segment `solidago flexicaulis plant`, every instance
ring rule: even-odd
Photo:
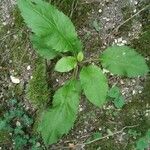
[[[82,91],[90,102],[96,106],[100,107],[106,102],[106,98],[108,90],[108,84],[106,76],[103,73],[100,67],[96,65],[87,65],[87,63],[83,63],[84,56],[82,50],[82,44],[78,37],[73,24],[69,18],[60,11],[50,4],[41,0],[17,0],[17,3],[26,24],[32,31],[31,41],[38,54],[44,58],[50,60],[67,52],[68,52],[72,55],[63,57],[56,63],[55,70],[61,73],[70,71],[74,69],[74,76],[61,87],[56,91],[53,97],[53,103],[52,107],[44,111],[40,122],[38,126],[38,130],[41,134],[45,143],[50,144],[57,142],[60,137],[64,134],[68,133],[71,128],[76,120],[79,104],[80,95]],[[99,60],[104,68],[108,70],[112,73],[117,75],[129,77],[135,77],[145,75],[149,70],[145,62],[144,58],[133,49],[127,46],[113,46],[108,48],[100,55]]]

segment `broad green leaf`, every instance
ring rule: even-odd
[[[33,46],[37,52],[40,56],[44,57],[44,58],[49,60],[52,59],[58,55],[58,52],[57,52],[50,47],[43,39],[44,38],[34,35],[32,35],[31,39]]]
[[[60,59],[57,63],[55,67],[55,70],[59,72],[67,72],[71,70],[77,66],[77,62],[76,58],[75,58],[71,56],[67,56],[69,57],[64,57]]]
[[[103,52],[103,53],[101,57],[102,64],[104,68],[108,69],[110,71],[114,74],[119,74],[117,75],[132,77],[136,77],[140,75],[145,75],[149,70],[143,57],[131,48],[127,46],[113,46],[108,48]]]
[[[58,11],[55,7],[48,3],[41,0],[17,0],[17,3],[24,19],[29,28],[31,28],[34,33],[38,36],[44,38],[41,40],[45,42],[44,43],[49,46],[49,49],[51,49],[55,50],[59,52],[64,52],[71,51],[75,53],[76,53],[82,50],[82,45],[80,41],[77,37],[77,32],[76,34],[75,28],[70,19],[60,11]]]
[[[57,142],[60,137],[64,134],[68,133],[69,129],[70,130],[74,123],[78,110],[79,102],[80,86],[79,82],[75,80],[71,80],[62,87],[56,91],[54,96],[53,103],[53,107],[47,111],[46,110],[42,116],[41,121],[38,128],[41,133],[45,143],[47,144],[51,144]]]
[[[95,105],[100,107],[101,106],[105,103],[108,89],[108,86],[107,81],[105,75],[104,75],[99,67],[92,65],[91,65],[87,67],[83,67],[83,68],[80,73],[80,79],[82,87],[86,96],[89,100],[89,101]]]

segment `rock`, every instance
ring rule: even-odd
[[[12,83],[19,84],[20,83],[20,79],[15,77],[11,75],[10,78],[12,82]]]

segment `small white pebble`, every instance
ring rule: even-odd
[[[107,23],[109,21],[111,20],[108,18],[106,18]]]
[[[58,78],[57,80],[56,78],[56,82],[59,82]]]
[[[123,80],[120,80],[120,83],[123,84],[124,84]]]
[[[97,11],[100,13],[103,11],[100,9]]]
[[[99,131],[103,130],[101,129],[103,128],[99,127]]]
[[[132,95],[135,95],[136,91],[134,89],[132,92]]]
[[[21,126],[21,124],[18,120],[16,123],[16,126]]]
[[[101,72],[105,73],[109,73],[109,71],[108,70],[103,68],[103,71]]]
[[[30,70],[31,68],[31,66],[29,64],[27,67],[27,70]]]
[[[122,40],[123,45],[124,44],[127,44],[127,41],[126,40]]]
[[[117,43],[118,46],[123,46],[125,44],[123,43]]]
[[[17,78],[11,75],[10,78],[12,82],[12,83],[19,84],[20,83],[20,79]]]
[[[149,113],[146,113],[145,116],[149,116]]]
[[[4,26],[8,24],[5,22],[2,23]]]
[[[25,110],[29,110],[29,106],[25,106]]]
[[[103,17],[104,20],[108,19],[106,18],[108,17]]]
[[[13,38],[16,39],[17,39],[17,35],[13,35]],[[18,48],[19,48],[19,47],[18,46]]]
[[[12,133],[11,132],[8,134],[12,136]]]
[[[79,105],[79,110],[80,112],[84,110],[83,109],[82,105]]]
[[[141,89],[138,93],[140,93],[138,94],[142,93]]]
[[[122,42],[122,36],[120,39],[119,37],[117,41],[119,42]]]
[[[138,3],[138,1],[135,1],[134,4],[137,5]]]
[[[122,95],[125,95],[125,92],[122,92]]]
[[[36,143],[36,147],[40,147],[41,144],[38,142]]]
[[[114,42],[117,43],[117,39],[116,38]]]

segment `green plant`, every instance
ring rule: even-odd
[[[106,98],[108,90],[108,85],[106,76],[102,72],[101,68],[96,65],[88,65],[88,63],[95,60],[97,61],[101,61],[103,67],[107,69],[114,74],[122,76],[131,77],[136,77],[141,75],[145,75],[149,70],[145,62],[144,58],[131,48],[127,46],[121,46],[123,47],[115,46],[109,47],[104,51],[100,57],[93,60],[84,60],[84,55],[82,51],[82,45],[80,41],[77,36],[74,25],[72,23],[69,18],[59,11],[53,6],[41,0],[18,0],[18,5],[22,15],[26,23],[33,33],[31,39],[33,46],[36,50],[39,55],[48,60],[53,59],[57,57],[64,56],[57,62],[54,70],[60,72],[67,72],[73,70],[73,74],[72,78],[68,81],[60,88],[56,91],[53,97],[53,106],[47,110],[42,113],[38,129],[41,133],[45,143],[50,144],[55,143],[61,136],[69,131],[73,125],[76,119],[78,110],[79,102],[79,98],[82,88],[85,95],[90,102],[99,107],[106,103]]]
[[[13,148],[16,150],[22,149],[29,146],[30,144],[30,148],[35,150],[39,150],[41,149],[37,147],[36,144],[38,141],[38,136],[30,135],[32,133],[27,132],[28,129],[30,132],[30,129],[33,123],[33,119],[29,116],[23,108],[23,106],[20,102],[19,104],[16,99],[10,99],[8,102],[8,107],[9,107],[8,111],[4,112],[3,116],[1,117],[0,118],[0,133],[5,133],[4,135],[8,137],[9,137],[10,142],[8,142],[9,144],[11,143],[13,144]],[[1,140],[0,142],[1,144]]]
[[[130,136],[136,139],[138,137],[136,136],[141,136],[141,133],[136,131],[137,130],[129,129],[128,132],[129,136]]]
[[[150,128],[146,133],[146,135],[138,140],[136,143],[136,150],[144,150],[149,148],[150,144]]]
[[[100,22],[99,24],[97,20],[94,20],[92,26],[93,24],[94,29],[98,32],[102,29],[101,28]]]
[[[121,94],[120,90],[117,86],[113,86],[108,92],[108,98],[109,96],[112,100],[113,98],[113,102],[116,108],[118,108],[118,109],[123,107],[125,104],[125,102],[123,96]]]

